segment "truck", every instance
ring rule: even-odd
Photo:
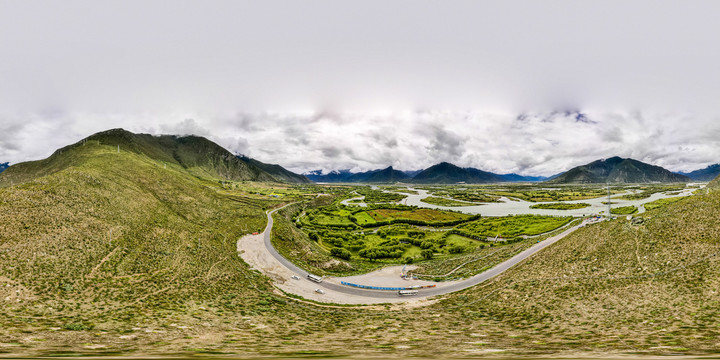
[[[413,296],[418,294],[418,290],[409,290],[405,289],[407,290],[399,290],[398,292],[398,296]]]
[[[319,276],[312,274],[308,274],[307,277],[310,280],[318,283],[322,282],[323,278],[320,276]]]

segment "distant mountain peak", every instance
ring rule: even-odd
[[[688,177],[670,172],[670,171],[658,166],[652,165],[628,158],[622,158],[618,156],[614,156],[609,158],[594,161],[588,164],[573,168],[549,181],[555,183],[633,183],[670,182],[686,182],[691,180]]]
[[[705,168],[692,171],[688,173],[678,172],[678,174],[682,175],[687,176],[693,180],[698,181],[710,181],[714,179],[720,175],[720,164],[714,164]]]

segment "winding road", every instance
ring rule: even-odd
[[[267,213],[268,224],[262,234],[256,235],[247,235],[238,240],[237,247],[241,257],[249,264],[274,280],[276,286],[286,292],[317,301],[348,304],[371,304],[406,301],[446,294],[475,286],[500,274],[541,250],[553,244],[579,228],[585,226],[585,222],[570,228],[557,235],[535,244],[507,260],[484,272],[463,280],[451,282],[438,282],[436,287],[419,289],[417,296],[401,297],[394,291],[370,290],[351,287],[339,284],[347,278],[327,277],[320,283],[311,282],[307,277],[308,273],[285,258],[274,248],[271,242],[271,232],[273,225],[273,213],[283,208],[278,208]],[[365,281],[361,285],[378,285],[371,283],[374,272],[364,276]],[[314,289],[323,289],[325,294],[318,294]],[[292,275],[298,275],[301,279],[291,279]],[[408,283],[408,287],[417,283]]]

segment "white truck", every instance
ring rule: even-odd
[[[319,276],[312,274],[308,274],[307,277],[310,280],[319,283],[321,283],[323,279],[321,276]]]
[[[398,296],[413,296],[418,294],[418,290],[399,290],[398,292]]]

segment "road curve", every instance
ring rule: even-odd
[[[486,271],[466,279],[434,288],[419,289],[418,295],[405,298],[408,300],[440,295],[458,291],[477,285],[498,275],[521,262],[539,251],[553,244],[579,228],[585,226],[586,221],[566,230],[559,234],[537,243],[507,260]],[[348,295],[366,297],[376,299],[393,299],[397,302],[398,297],[397,293],[393,291],[370,290],[350,287],[339,284],[339,278],[332,278],[333,281],[324,281],[313,286],[325,290]],[[300,276],[304,282],[308,273],[285,258],[274,248],[271,242],[271,232],[273,225],[273,214],[284,207],[277,209],[267,212],[267,225],[262,235],[265,248],[279,263],[290,271]]]

